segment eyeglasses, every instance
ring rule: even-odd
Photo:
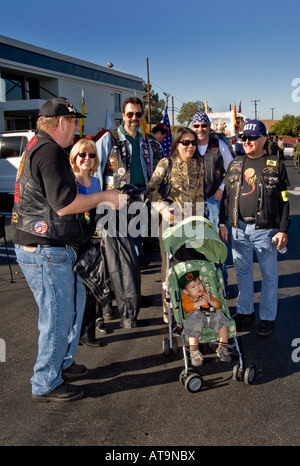
[[[204,123],[206,124],[193,124],[192,126],[197,129],[198,128],[207,128],[208,126],[208,124]]]
[[[246,142],[247,140],[251,142],[256,140],[260,138],[262,136],[251,136],[243,135],[241,138],[243,142]]]
[[[72,120],[74,120],[75,125],[78,126],[79,122],[79,119],[76,117],[70,116],[66,116],[65,119],[69,121]]]
[[[180,143],[184,146],[190,146],[188,145],[197,146],[197,141],[195,140],[183,140],[178,142]]]
[[[135,115],[138,119],[142,117],[143,115],[143,113],[141,112],[128,112],[127,111],[126,116],[128,119],[132,119],[134,116]]]
[[[85,158],[87,154],[89,157],[89,158],[93,159],[97,156],[96,155],[95,153],[82,152],[80,153],[76,154],[82,158]]]

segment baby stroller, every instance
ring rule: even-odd
[[[225,262],[227,255],[227,248],[220,238],[218,232],[212,223],[202,216],[190,217],[167,229],[163,234],[163,243],[166,250],[167,260],[167,294],[169,321],[169,338],[163,338],[163,351],[166,355],[173,351],[174,355],[178,350],[176,338],[174,338],[172,322],[172,313],[177,326],[177,330],[181,338],[183,350],[185,368],[180,375],[180,381],[190,393],[194,393],[199,391],[202,385],[202,377],[195,368],[189,366],[184,333],[184,314],[181,304],[181,297],[182,293],[178,285],[181,276],[189,272],[200,271],[200,279],[207,290],[221,302],[221,308],[232,324],[228,329],[228,338],[230,343],[233,339],[233,344],[228,344],[228,349],[233,355],[238,356],[239,363],[233,367],[233,380],[242,381],[250,385],[253,381],[255,376],[255,366],[250,366],[246,368],[237,339],[235,322],[231,317],[225,297],[225,290],[221,267]],[[205,328],[198,343],[218,344],[218,332],[209,328]]]

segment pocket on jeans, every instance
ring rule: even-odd
[[[64,265],[68,264],[71,260],[70,256],[68,252],[65,248],[60,248],[54,249],[52,248],[50,254],[45,248],[45,256],[47,259],[49,264],[54,265],[52,266],[59,265]]]
[[[34,292],[38,292],[42,290],[42,268],[41,264],[33,264],[23,263],[22,260],[18,259],[18,262],[24,275],[29,286],[33,293]]]

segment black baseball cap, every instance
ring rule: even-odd
[[[77,118],[85,118],[85,116],[78,112],[69,100],[64,97],[56,97],[46,101],[42,106],[39,113],[39,117],[67,116],[73,116]]]

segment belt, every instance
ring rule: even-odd
[[[32,244],[30,245],[24,245],[26,246],[35,247],[40,246],[42,248],[59,247],[67,248],[66,247],[68,246],[64,244]]]
[[[255,223],[255,218],[253,217],[246,217],[242,218],[242,220],[244,223],[251,224]]]
[[[211,314],[216,312],[216,309],[211,306],[210,308],[205,308],[201,306],[200,307],[196,309],[203,313],[207,316],[210,316]]]

